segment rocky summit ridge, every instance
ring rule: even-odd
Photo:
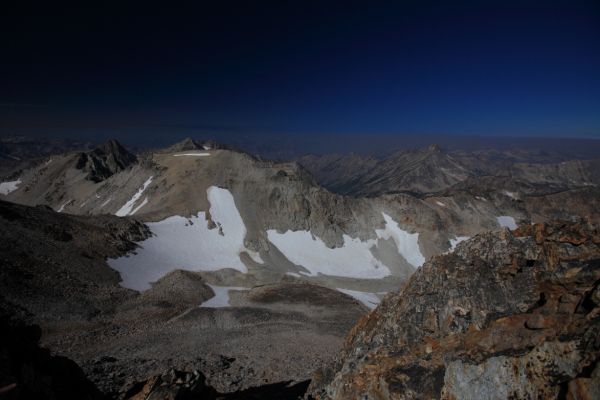
[[[316,399],[510,399],[539,398],[600,399],[600,231],[597,225],[582,222],[527,225],[513,232],[507,230],[481,234],[459,245],[454,253],[435,257],[420,268],[399,292],[387,296],[378,308],[360,320],[350,333],[342,351],[334,365],[315,374],[310,391]]]

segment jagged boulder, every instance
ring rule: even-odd
[[[586,399],[599,398],[600,350],[600,233],[599,227],[585,223],[555,223],[526,226],[513,232],[507,230],[482,234],[460,244],[454,253],[435,257],[418,270],[400,292],[388,296],[377,309],[364,318],[353,328],[335,365],[316,374],[309,392],[318,399],[472,399],[551,398]]]
[[[106,142],[101,146],[90,151],[86,152],[80,153],[76,166],[77,169],[84,170],[87,174],[86,179],[95,182],[100,182],[115,174],[125,169],[131,165],[137,162],[136,156],[127,151],[118,141],[111,139]]]

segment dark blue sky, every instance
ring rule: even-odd
[[[440,2],[311,2],[299,1],[247,6],[223,2],[221,8],[202,6],[192,10],[143,10],[156,16],[132,16],[140,10],[83,9],[76,15],[31,16],[14,14],[1,16],[0,109],[0,136],[24,133],[29,135],[139,138],[154,136],[178,136],[226,132],[301,134],[331,133],[444,134],[587,137],[600,137],[600,1]]]

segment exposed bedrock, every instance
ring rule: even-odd
[[[310,393],[320,399],[419,399],[432,398],[455,399],[556,398],[598,398],[598,383],[600,347],[600,232],[597,226],[584,223],[555,223],[525,226],[515,232],[505,231],[481,234],[459,245],[454,253],[433,258],[415,273],[400,292],[388,295],[379,307],[361,320],[351,331],[335,364],[315,374]]]

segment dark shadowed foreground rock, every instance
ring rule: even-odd
[[[333,368],[316,373],[309,392],[318,399],[504,399],[543,398],[598,399],[600,394],[600,232],[597,226],[576,223],[556,224],[526,226],[512,233],[508,230],[480,235],[460,245],[454,253],[436,257],[419,269],[399,293],[388,296],[377,309],[365,317],[353,328]]]
[[[200,371],[189,372],[171,369],[162,374],[153,376],[144,381],[134,384],[124,397],[125,400],[240,400],[294,400],[301,399],[309,384],[309,380],[295,383],[289,382],[280,382],[228,393],[219,393],[207,384],[204,376]]]
[[[24,324],[5,312],[4,304],[0,304],[0,399],[13,400],[43,399],[86,400],[100,400],[105,398],[101,393],[85,376],[83,372],[75,362],[65,357],[52,355],[49,350],[39,347],[38,343],[41,335],[41,329],[37,326]]]

